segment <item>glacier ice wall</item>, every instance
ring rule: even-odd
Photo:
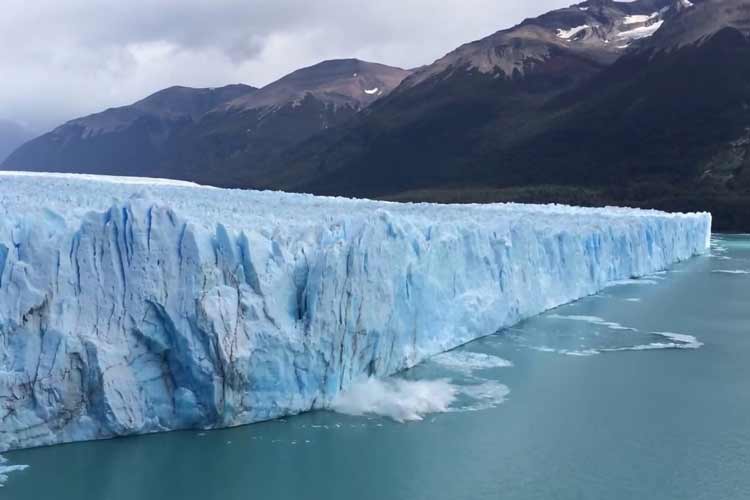
[[[263,192],[231,191],[166,182],[156,185],[134,179],[0,173],[0,450],[174,429],[234,426],[326,406],[341,389],[364,376],[393,374],[422,360],[556,306],[596,292],[612,281],[648,274],[707,250],[711,221],[709,214],[668,214],[652,211],[520,205],[450,206],[398,204]]]

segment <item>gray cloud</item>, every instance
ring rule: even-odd
[[[524,18],[571,3],[563,0],[128,0],[4,0],[0,14],[0,119],[9,119],[42,130],[74,117],[134,101],[154,91],[171,85],[212,86],[240,82],[262,86],[297,68],[331,58],[354,57],[405,67],[427,64],[457,46],[519,22]]]

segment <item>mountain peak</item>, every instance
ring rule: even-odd
[[[83,130],[82,134],[86,136],[96,135],[121,130],[131,125],[137,120],[147,116],[164,120],[181,120],[185,119],[196,120],[215,107],[240,96],[255,92],[256,88],[243,84],[234,84],[215,88],[196,88],[180,86],[173,86],[159,91],[130,105],[108,109],[102,112],[75,119],[70,121],[58,128],[55,132],[67,132],[71,127]]]
[[[510,78],[527,73],[550,59],[556,54],[568,54],[579,59],[587,60],[594,65],[610,64],[629,49],[655,33],[664,22],[664,16],[675,1],[684,2],[688,0],[637,0],[633,2],[620,2],[612,0],[590,0],[528,19],[514,27],[499,31],[485,38],[463,45],[432,64],[421,68],[407,80],[407,85],[412,86],[439,74],[465,69],[504,76]]]
[[[235,109],[254,109],[268,107],[278,107],[298,103],[309,95],[334,106],[350,106],[357,109],[365,107],[397,87],[410,72],[400,68],[354,59],[336,59],[321,62],[312,66],[300,69],[261,89],[257,92],[243,96],[228,103],[227,107]]]
[[[231,84],[221,87],[195,88],[180,86],[173,86],[157,92],[135,103],[133,107],[145,111],[162,114],[189,114],[194,120],[204,114],[212,108],[226,101],[254,92],[256,88],[242,84]]]

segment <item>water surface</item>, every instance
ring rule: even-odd
[[[412,399],[450,396],[447,412],[427,414],[422,422],[399,423],[382,416],[351,416],[325,411],[231,430],[175,433],[6,453],[11,464],[29,464],[29,469],[10,472],[0,498],[26,500],[243,499],[520,499],[750,499],[750,236],[727,236],[714,239],[713,255],[680,264],[672,271],[617,286],[431,360],[398,378],[404,390],[385,389],[377,410],[393,414],[393,408],[421,408]],[[426,382],[442,380],[421,392],[408,382]],[[373,404],[366,396],[356,404]],[[439,409],[441,400],[427,408]]]

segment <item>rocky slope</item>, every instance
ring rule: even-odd
[[[434,77],[449,78],[461,71],[475,71],[486,74],[501,75],[506,78],[521,77],[538,66],[561,64],[556,60],[564,55],[587,60],[594,64],[605,65],[612,62],[625,52],[656,32],[670,15],[674,4],[672,0],[642,0],[631,3],[593,0],[554,11],[526,21],[515,27],[500,31],[488,37],[462,46],[432,64],[417,71],[406,82],[405,88],[415,86]]]
[[[352,59],[325,62],[295,72],[259,90],[241,84],[217,89],[193,89],[178,87],[164,90],[135,104],[74,120],[25,145],[7,159],[3,168],[11,169],[180,178],[221,185],[251,184],[268,185],[278,153],[324,130],[344,123],[354,115],[395,88],[408,73],[404,70]]]
[[[486,185],[489,179],[473,177],[477,166],[495,169],[499,167],[491,151],[503,149],[544,127],[551,118],[547,105],[555,98],[576,89],[609,67],[622,56],[638,49],[668,20],[678,15],[683,3],[672,0],[642,0],[634,2],[595,0],[548,13],[459,48],[429,66],[417,70],[390,96],[357,120],[287,153],[284,163],[289,174],[280,187],[326,193],[344,192],[374,196],[449,183]],[[377,183],[375,168],[391,169]]]
[[[9,156],[3,164],[8,168],[16,168],[35,171],[50,171],[113,174],[128,172],[132,175],[148,175],[152,167],[158,164],[170,154],[171,143],[175,136],[198,121],[209,111],[215,107],[256,90],[246,85],[230,85],[225,87],[201,89],[182,87],[172,87],[158,92],[132,105],[109,109],[100,113],[72,120],[50,132],[25,144]]]
[[[227,187],[273,187],[278,183],[277,176],[285,172],[281,160],[281,154],[310,138],[331,128],[345,125],[361,111],[388,94],[410,73],[406,70],[353,59],[327,61],[295,72],[255,92],[231,101],[215,109],[194,126],[187,129],[171,143],[171,156],[156,169],[160,176],[185,179]]]
[[[158,161],[135,163],[127,144],[141,144],[138,138],[123,140],[116,155],[83,146],[76,154],[98,165],[117,164],[108,173],[166,176],[228,187],[270,188],[318,193],[411,200],[449,201],[556,201],[594,205],[620,204],[676,210],[711,210],[717,214],[717,229],[750,231],[750,190],[747,146],[750,94],[750,15],[746,0],[590,0],[542,15],[460,47],[433,63],[410,72],[352,60],[334,61],[303,69],[261,90],[224,103],[170,137]],[[25,155],[13,155],[4,168],[33,168],[33,164],[57,165],[57,151],[36,147],[22,148],[28,158],[34,150],[39,162],[17,161]]]
[[[466,46],[414,74],[398,89],[355,123],[326,133],[288,153],[284,163],[290,174],[279,187],[292,190],[429,201],[558,201],[598,205],[623,204],[678,210],[708,208],[717,214],[717,227],[723,230],[750,230],[750,209],[744,143],[749,124],[750,80],[747,6],[738,0],[706,0],[702,2],[589,2],[557,11]],[[626,44],[613,41],[635,32],[640,36]],[[731,166],[720,162],[727,155],[733,156]]]

